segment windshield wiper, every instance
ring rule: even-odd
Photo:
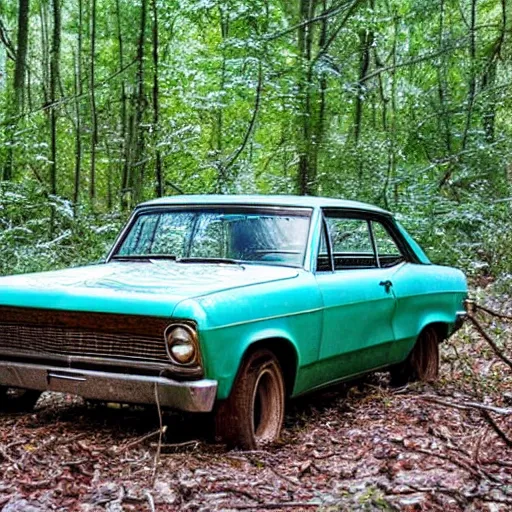
[[[178,258],[174,255],[164,254],[149,254],[147,255],[114,255],[111,260],[122,261],[136,261],[165,260],[175,261],[179,263],[201,263],[224,264],[230,264],[241,265],[240,261],[234,259],[224,258],[191,257]]]
[[[157,259],[163,259],[175,261],[178,259],[175,255],[159,254],[152,254],[150,255],[116,255],[112,256],[112,260],[125,261],[147,261]]]
[[[230,264],[241,265],[240,261],[234,259],[224,258],[218,258],[196,257],[186,257],[184,258],[180,258],[176,260],[179,263],[201,263],[224,264]]]

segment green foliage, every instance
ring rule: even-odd
[[[0,263],[2,273],[51,267],[97,259],[111,233],[134,203],[155,196],[158,158],[162,161],[164,193],[291,193],[304,192],[369,201],[396,212],[435,262],[459,265],[473,275],[490,274],[509,284],[512,279],[512,212],[511,37],[512,19],[504,13],[502,0],[435,1],[417,0],[398,1],[272,0],[156,0],[158,43],[156,68],[153,50],[153,0],[97,0],[96,53],[91,57],[91,4],[84,1],[80,26],[79,2],[63,2],[60,71],[57,105],[48,105],[49,59],[51,52],[52,2],[31,0],[24,111],[16,113],[13,104],[14,61],[8,59],[5,41],[0,44],[0,173],[12,162],[12,179],[1,187],[1,246],[6,255]],[[95,63],[95,101],[99,137],[96,146],[96,198],[90,200],[92,145],[91,62]],[[57,197],[50,197],[51,137],[49,120],[51,108],[57,112]],[[0,5],[0,20],[10,42],[16,42],[17,2]],[[142,4],[147,8],[146,26],[140,27]],[[155,120],[153,102],[156,93],[160,116]],[[77,136],[81,148],[77,177]],[[77,178],[78,205],[72,206]],[[103,222],[107,231],[96,233]],[[160,90],[154,91],[154,74]],[[83,51],[78,55],[79,35]]]
[[[39,187],[31,183],[26,185],[10,184],[3,182],[0,187],[0,274],[33,272],[62,267],[82,265],[100,260],[105,257],[124,220],[123,216],[111,213],[97,214],[84,210],[76,214],[70,202],[58,197],[49,196]]]

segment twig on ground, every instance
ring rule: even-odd
[[[503,352],[486,332],[476,318],[472,315],[468,314],[467,318],[471,321],[479,333],[491,347],[498,358],[499,358],[512,369],[512,360],[506,356]]]
[[[478,409],[481,410],[494,412],[494,413],[507,416],[512,415],[512,409],[506,408],[502,408],[485,404],[474,402],[455,403],[441,399],[435,396],[425,395],[427,396],[419,396],[420,399],[427,401],[454,408],[464,410]]]
[[[154,500],[152,495],[148,489],[147,488],[144,492],[144,494],[146,498],[151,511],[152,512],[156,512],[156,510]]]
[[[162,449],[177,449],[192,446],[195,448],[201,444],[201,441],[197,440],[189,440],[191,441],[187,441],[178,443],[160,443],[160,448],[162,452]],[[159,443],[151,443],[150,445],[151,447],[158,448]]]
[[[484,427],[481,434],[478,438],[476,445],[473,452],[473,459],[475,463],[480,464],[481,463],[480,458],[480,452],[482,441],[488,431],[488,426]]]
[[[474,476],[479,478],[484,477],[491,481],[496,482],[500,480],[491,475],[486,471],[480,468],[475,468],[468,463],[452,456],[443,453],[431,452],[425,449],[419,448],[415,448],[414,451],[421,453],[444,460],[446,460],[464,469]]]
[[[219,493],[223,492],[236,494],[240,496],[246,497],[250,499],[259,503],[262,503],[263,499],[259,497],[252,494],[247,491],[230,487],[222,487],[218,489],[217,488],[216,492]]]
[[[504,320],[512,320],[512,315],[503,314],[479,304],[475,304],[475,308],[480,310],[483,311],[488,314]]]
[[[507,446],[512,448],[512,439],[503,431],[492,417],[488,411],[483,411],[483,416],[484,418],[498,436],[504,441]]]
[[[154,391],[155,395],[155,401],[157,406],[157,410],[159,419],[159,435],[157,449],[155,454],[153,470],[151,478],[151,484],[153,488],[156,481],[156,477],[158,466],[160,460],[160,456],[162,443],[162,439],[164,432],[165,434],[166,427],[164,428],[163,424],[163,420],[158,390],[158,385],[155,381]]]
[[[8,461],[12,464],[16,464],[16,461],[9,455],[7,453],[4,447],[2,446],[0,446],[0,456],[4,458],[4,459]]]
[[[264,509],[273,509],[292,508],[296,508],[298,511],[302,508],[316,507],[318,510],[321,506],[321,503],[315,502],[316,503],[306,502],[279,502],[269,503],[261,502],[263,503],[252,505],[239,505],[235,508],[238,510]]]
[[[120,454],[149,439],[156,436],[157,435],[161,434],[161,427],[160,429],[140,437],[139,438],[120,447],[116,450],[115,451],[116,454]]]
[[[467,505],[468,500],[461,492],[455,489],[451,489],[444,487],[422,487],[416,486],[411,483],[407,483],[408,487],[414,492],[426,493],[430,494],[434,496],[438,493],[446,494],[452,496],[459,504],[463,505]]]
[[[296,486],[300,485],[300,483],[295,481],[291,478],[287,476],[282,473],[280,473],[273,468],[272,465],[260,459],[252,459],[251,457],[247,457],[252,464],[255,465],[262,464],[267,468],[279,478],[281,478],[285,480],[294,486]],[[257,453],[257,451],[253,451],[251,452],[244,452],[247,453]],[[267,453],[265,452],[259,452],[262,453]]]
[[[87,462],[94,462],[89,458],[82,458],[82,459],[67,461],[63,461],[61,464],[61,466],[71,467],[74,466],[79,466]]]
[[[17,484],[25,487],[37,489],[38,488],[49,488],[53,487],[54,481],[62,475],[62,471],[58,471],[48,478],[46,479],[35,481],[17,481]]]
[[[25,444],[26,444],[29,442],[25,439],[21,440],[20,440],[12,442],[6,445],[5,448],[8,449]]]

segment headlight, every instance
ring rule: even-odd
[[[182,365],[187,365],[197,360],[198,353],[197,344],[197,334],[193,328],[184,324],[179,324],[181,325],[170,326],[166,333],[166,347],[168,355],[173,362]]]

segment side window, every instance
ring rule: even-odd
[[[405,260],[405,259],[399,248],[390,234],[384,226],[379,222],[373,221],[372,226],[379,262],[381,267],[385,268],[393,266]]]
[[[327,215],[326,219],[332,246],[335,270],[342,270],[362,268],[373,268],[377,266],[368,221],[364,219],[348,218]]]

